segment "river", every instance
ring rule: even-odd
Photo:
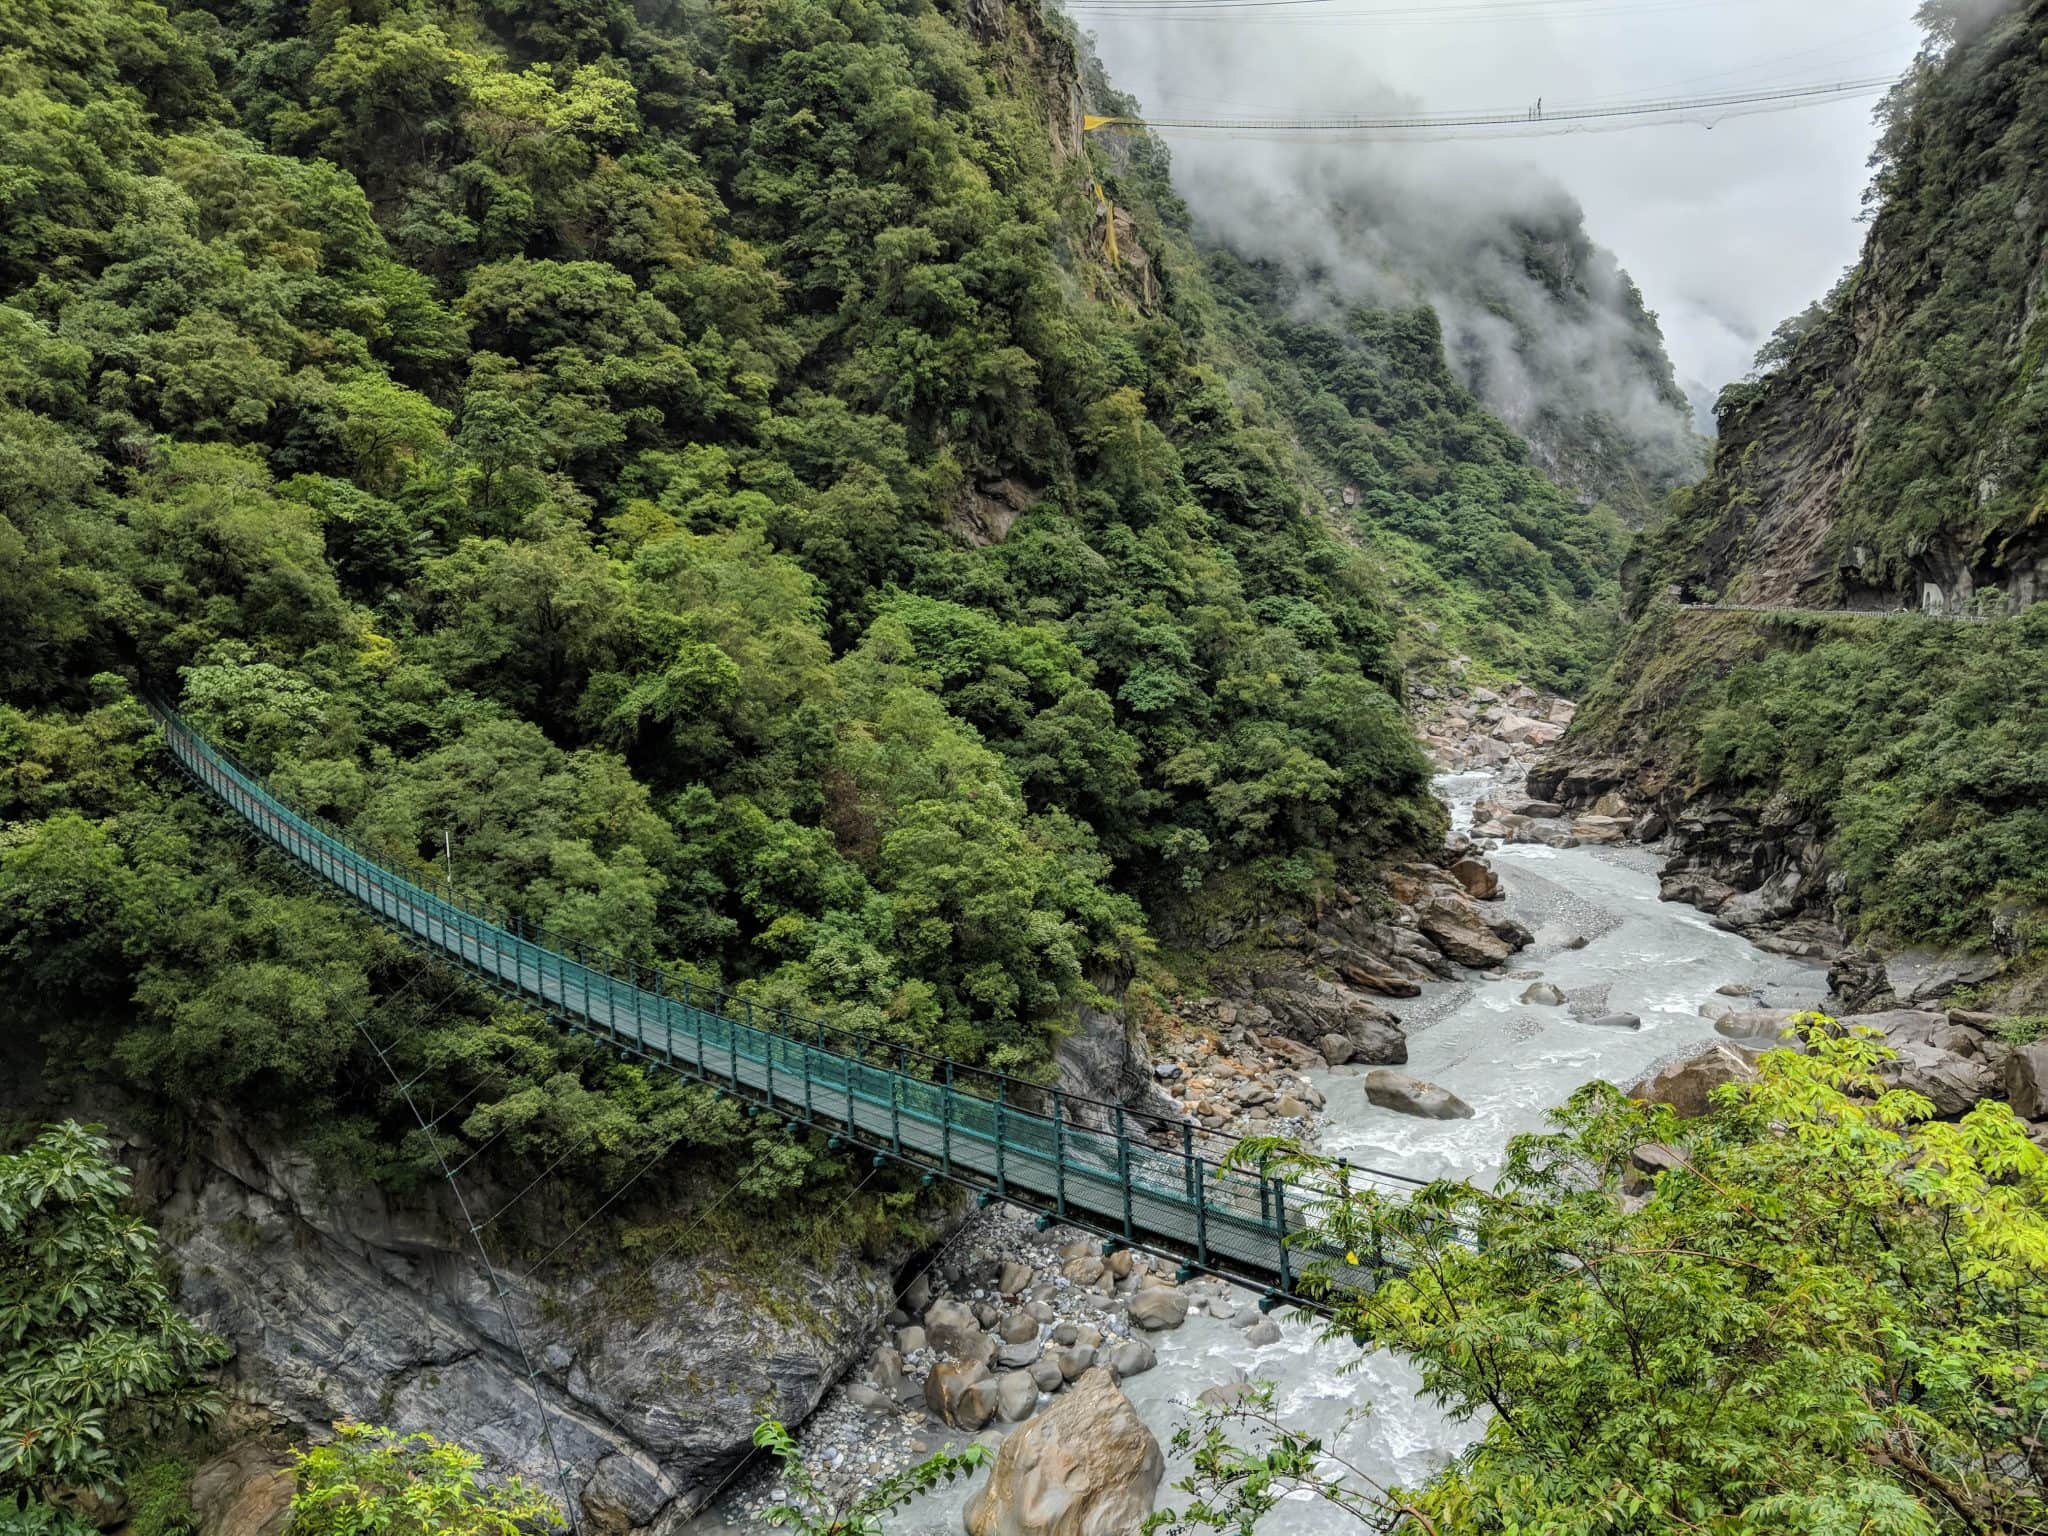
[[[1827,988],[1824,969],[1764,952],[1687,907],[1659,902],[1655,855],[1636,847],[1558,849],[1511,844],[1491,856],[1505,886],[1507,908],[1536,935],[1502,978],[1438,984],[1398,1008],[1410,1026],[1410,1072],[1449,1089],[1474,1107],[1472,1119],[1437,1122],[1403,1116],[1368,1105],[1360,1083],[1364,1069],[1339,1068],[1314,1077],[1328,1099],[1320,1146],[1355,1162],[1421,1177],[1460,1175],[1483,1181],[1495,1176],[1508,1138],[1541,1127],[1547,1111],[1585,1083],[1603,1078],[1626,1086],[1659,1062],[1715,1038],[1701,1009],[1724,983],[1745,984],[1766,1008],[1816,1006]],[[1196,1394],[1239,1373],[1276,1384],[1276,1404],[1292,1424],[1319,1433],[1336,1452],[1382,1481],[1413,1483],[1461,1449],[1471,1432],[1419,1397],[1415,1369],[1396,1356],[1321,1341],[1314,1323],[1282,1318],[1279,1343],[1252,1347],[1240,1329],[1197,1313],[1178,1330],[1153,1336],[1160,1364],[1125,1383],[1125,1391],[1169,1454],[1163,1504],[1187,1469],[1170,1444]],[[889,1518],[889,1536],[959,1536],[968,1490],[957,1487]],[[1288,1536],[1355,1536],[1358,1526],[1334,1509],[1305,1497],[1267,1520],[1265,1529]],[[1573,1007],[1523,1006],[1518,997],[1537,975],[1559,987],[1579,1013],[1635,1013],[1640,1031],[1600,1027],[1575,1019]],[[1459,831],[1470,827],[1472,806],[1493,783],[1491,774],[1460,774],[1437,780]]]

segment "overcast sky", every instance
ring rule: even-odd
[[[1914,0],[1496,0],[1438,0],[1427,17],[1417,0],[1323,0],[1323,4],[1209,12],[1193,20],[1076,16],[1093,34],[1113,80],[1157,116],[1375,111],[1393,90],[1431,113],[1545,100],[1547,105],[1673,94],[1694,94],[1882,74],[1905,68],[1918,46]],[[1593,238],[1616,252],[1660,317],[1680,380],[1697,399],[1745,372],[1756,349],[1778,323],[1827,291],[1861,248],[1859,215],[1874,131],[1869,99],[1701,126],[1685,125],[1527,141],[1427,146],[1452,180],[1468,156],[1475,184],[1497,181],[1500,161],[1541,169],[1580,200]],[[1190,189],[1254,168],[1266,154],[1205,137],[1167,137]],[[1398,23],[1356,13],[1405,9]]]

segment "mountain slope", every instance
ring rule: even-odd
[[[1633,525],[1647,520],[1671,489],[1699,478],[1706,455],[1665,352],[1657,321],[1614,256],[1591,240],[1576,200],[1533,165],[1489,157],[1477,146],[1196,146],[1191,179],[1205,237],[1287,273],[1291,319],[1311,319],[1359,307],[1399,311],[1427,305],[1439,316],[1449,360],[1459,381],[1530,445],[1545,473],[1586,500],[1607,500]]]
[[[2048,4],[1928,8],[1935,41],[1888,110],[1864,260],[1827,301],[1782,330],[1764,377],[1726,393],[1713,474],[1673,500],[1670,516],[1640,557],[1637,626],[1549,772],[1534,783],[1582,800],[1617,787],[1657,806],[1682,842],[1673,889],[1741,924],[1770,926],[1805,914],[1888,947],[1925,942],[1994,954],[2020,977],[2037,969],[2048,942],[2041,854],[2048,846],[2048,617],[2038,607],[2048,435],[2038,368],[2047,345],[2048,239]],[[1839,617],[1708,611],[1700,603],[1846,611]]]
[[[933,1213],[914,1182],[754,1120],[708,1090],[649,1075],[423,967],[234,840],[171,771],[138,698],[159,691],[284,793],[409,869],[457,884],[557,937],[917,1048],[1043,1076],[1070,1030],[1121,1031],[1123,991],[1173,917],[1218,892],[1256,913],[1312,909],[1341,883],[1369,892],[1383,862],[1439,850],[1444,818],[1398,696],[1427,612],[1482,665],[1564,679],[1592,665],[1572,604],[1614,608],[1619,527],[1558,490],[1449,374],[1433,317],[1414,308],[1281,326],[1251,270],[1197,251],[1156,142],[1083,136],[1082,109],[1113,98],[1064,25],[1029,6],[786,0],[592,6],[0,0],[0,839],[0,1003],[14,1111],[89,1096],[159,1138],[161,1185],[190,1198],[195,1283],[296,1414],[368,1413],[387,1397],[460,1435],[509,1419],[506,1459],[546,1465],[524,1398],[582,1402],[583,1377],[556,1362],[536,1388],[465,1286],[464,1234],[435,1200],[443,1161],[495,1209],[490,1242],[548,1268],[548,1330],[609,1405],[585,1499],[657,1525],[746,1446],[739,1399],[804,1412],[862,1330],[805,1323],[813,1297],[856,1297]],[[743,1313],[719,1338],[753,1338],[760,1315],[811,1340],[762,1363],[718,1353],[679,1426],[667,1371],[679,1286]],[[1355,518],[1333,516],[1319,491],[1340,473],[1368,488]],[[272,1329],[277,1313],[317,1335],[334,1316],[379,1333],[345,1343]],[[234,1233],[260,1225],[264,1262],[234,1260]]]

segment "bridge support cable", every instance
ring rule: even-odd
[[[1183,1118],[1154,1116],[877,1041],[819,1021],[756,1013],[751,1001],[605,953],[534,942],[523,924],[450,891],[445,897],[384,866],[347,839],[288,807],[163,706],[150,705],[175,757],[203,788],[296,865],[412,943],[442,957],[517,1002],[541,1009],[627,1058],[696,1077],[803,1128],[828,1132],[910,1167],[1062,1218],[1084,1228],[1306,1304],[1292,1292],[1318,1198],[1304,1187],[1290,1201],[1278,1178],[1205,1153]],[[1399,1193],[1420,1181],[1360,1168],[1353,1173]],[[1353,1286],[1371,1282],[1340,1267],[1335,1272]]]
[[[1880,95],[1898,85],[1900,77],[1888,74],[1794,86],[1683,97],[1648,98],[1542,109],[1489,108],[1434,114],[1396,115],[1337,114],[1200,117],[1161,115],[1083,115],[1083,132],[1132,127],[1165,136],[1181,133],[1244,139],[1321,138],[1347,141],[1426,142],[1470,138],[1532,138],[1645,126],[1694,123],[1709,126],[1736,117],[1775,113]],[[1114,0],[1106,0],[1090,14],[1119,15]]]
[[[436,1161],[448,1186],[484,1274],[523,1369],[539,1415],[543,1442],[563,1503],[563,1515],[574,1536],[580,1536],[579,1507],[569,1485],[569,1470],[563,1459],[554,1434],[553,1422],[541,1384],[540,1375],[528,1350],[510,1302],[510,1291],[504,1286],[456,1178],[440,1149],[440,1139],[431,1131],[409,1088],[403,1085],[383,1048],[372,1038],[362,1020],[357,1019],[356,1027],[390,1076],[433,1149]]]

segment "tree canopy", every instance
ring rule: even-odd
[[[1440,1536],[1462,1533],[1886,1533],[1891,1536],[2035,1531],[2047,1516],[2048,1157],[2005,1103],[1987,1099],[1958,1121],[1937,1121],[1927,1100],[1885,1081],[1890,1051],[1874,1038],[1809,1015],[1798,1049],[1765,1053],[1756,1080],[1716,1089],[1714,1113],[1688,1121],[1596,1082],[1552,1114],[1552,1131],[1515,1139],[1496,1187],[1440,1182],[1410,1200],[1338,1196],[1321,1205],[1316,1242],[1356,1263],[1400,1266],[1374,1293],[1335,1286],[1329,1264],[1312,1280],[1336,1306],[1329,1337],[1397,1348],[1419,1364],[1424,1391],[1478,1434],[1470,1450],[1418,1489],[1384,1489],[1359,1478],[1257,1403],[1188,1436],[1198,1455],[1187,1508],[1164,1523],[1179,1530],[1246,1530],[1290,1491],[1305,1488],[1373,1522],[1403,1516]],[[1337,1168],[1312,1159],[1295,1167],[1337,1189]]]

